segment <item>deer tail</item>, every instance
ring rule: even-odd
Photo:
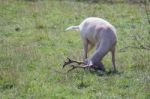
[[[79,26],[71,26],[67,28],[66,27],[66,31],[71,30],[79,30]]]

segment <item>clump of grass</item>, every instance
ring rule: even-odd
[[[90,85],[83,82],[82,82],[78,84],[78,89],[81,89],[86,88]]]
[[[136,53],[134,53],[132,57],[133,59],[133,63],[131,68],[138,70],[142,70],[143,71],[149,69],[148,65],[150,65],[149,62],[149,54],[145,54],[145,52],[144,54],[145,50],[137,50]],[[144,58],[147,57],[147,59]]]
[[[15,69],[16,68],[10,67],[12,68],[8,67],[10,68],[6,67],[8,68],[1,68],[0,71],[0,91],[3,91],[8,89],[8,90],[12,88],[18,84],[19,74]]]
[[[36,24],[36,29],[43,29],[47,26],[43,26],[45,25],[39,22],[37,23]]]

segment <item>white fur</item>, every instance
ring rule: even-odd
[[[95,63],[93,62],[96,62],[101,61],[104,56],[110,51],[112,52],[112,60],[114,67],[115,70],[115,47],[117,42],[116,31],[116,30],[110,23],[103,19],[95,17],[89,17],[82,21],[80,25],[75,26],[71,26],[66,29],[67,30],[79,30],[80,32],[81,37],[83,41],[84,49],[84,58],[85,60],[87,58],[87,54],[90,48],[93,48],[91,47],[96,46],[96,49],[94,53],[90,59],[89,60],[90,65]]]

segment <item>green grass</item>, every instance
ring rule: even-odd
[[[138,4],[134,4],[120,3],[111,5],[106,3],[95,3],[77,2],[66,0],[40,0],[33,2],[26,0],[0,0],[0,98],[3,99],[70,99],[150,99],[150,51],[148,50],[130,48],[122,49],[127,46],[135,46],[139,47],[140,43],[146,47],[150,46],[149,39],[150,41],[150,25],[148,24],[144,10],[142,6]],[[85,17],[94,16],[104,18],[113,24],[117,29],[118,40],[116,58],[117,68],[120,73],[112,74],[102,74],[80,69],[75,70],[69,73],[66,73],[69,68],[63,69],[62,68],[63,61],[68,57],[79,60],[82,60],[82,45],[79,33],[75,31],[64,32],[64,30],[69,26],[79,24]],[[109,53],[103,61],[108,72],[112,67],[111,61]]]

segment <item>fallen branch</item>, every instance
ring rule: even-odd
[[[84,62],[80,61],[73,60],[69,58],[66,58],[68,59],[64,62],[63,67],[63,68],[68,65],[72,67],[72,68],[67,71],[69,72],[77,68],[90,69],[88,70],[92,69],[97,70],[101,70],[101,68],[97,66],[93,65],[89,65]],[[102,62],[101,65],[103,65]],[[74,65],[74,63],[75,63],[75,64]]]
[[[73,67],[67,71],[69,72],[77,68],[83,68],[84,69],[90,67],[90,66],[85,64],[84,62],[80,62],[75,60],[73,60],[69,58],[66,58],[68,59],[64,62],[63,67],[63,68],[68,65],[72,66],[70,67]],[[78,64],[76,65],[72,63],[74,63]],[[70,65],[71,63],[73,65]],[[83,66],[82,67],[82,65],[83,65]]]
[[[64,61],[63,68],[68,65],[72,63],[77,63],[78,65],[85,64],[84,62],[81,62],[73,60],[67,57],[67,59],[68,60]]]

